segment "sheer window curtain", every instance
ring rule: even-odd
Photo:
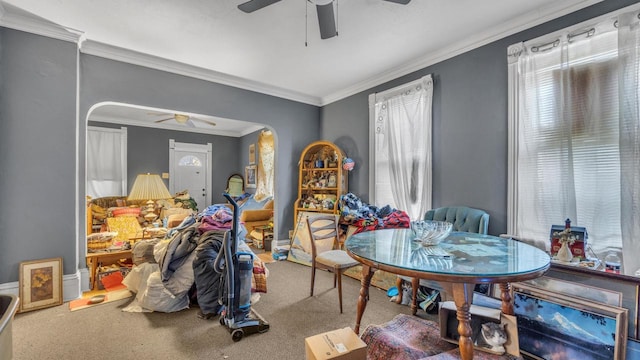
[[[573,225],[585,226],[589,233],[589,242],[593,250],[601,256],[609,249],[622,249],[623,265],[626,273],[632,273],[640,267],[640,258],[624,254],[636,254],[640,251],[639,228],[640,161],[638,121],[638,6],[631,12],[605,16],[561,32],[510,47],[508,52],[509,66],[509,183],[508,232],[523,238],[548,240],[551,224],[561,224],[565,218],[570,218]]]
[[[371,126],[373,131],[372,168],[373,173],[370,177],[373,181],[372,187],[374,195],[373,202],[378,206],[388,205],[407,212],[411,219],[421,219],[426,211],[431,208],[432,192],[432,106],[433,84],[431,74],[421,79],[387,91],[370,95]]]
[[[127,194],[127,174],[126,167],[127,145],[127,128],[123,127],[119,129],[104,128],[96,127],[88,127],[87,132],[87,161],[86,165],[87,179],[87,194],[93,198],[98,198],[108,196],[123,196]]]
[[[274,167],[275,163],[275,153],[274,136],[271,130],[263,130],[258,137],[258,146],[257,177],[256,192],[254,197],[257,199],[262,199],[274,196],[274,183],[275,171]]]
[[[620,15],[618,23],[619,61],[620,71],[620,129],[621,195],[621,224],[623,255],[623,265],[626,273],[631,274],[640,268],[640,215],[640,115],[639,111],[640,101],[640,28],[639,15],[637,11]]]

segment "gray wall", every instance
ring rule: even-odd
[[[265,124],[273,129],[276,137],[276,221],[280,224],[278,238],[285,238],[293,223],[292,205],[297,195],[297,164],[300,152],[311,141],[322,139],[336,142],[356,163],[356,169],[350,173],[350,191],[368,199],[368,122],[367,95],[416,79],[427,73],[434,73],[434,206],[464,204],[485,209],[491,214],[490,232],[496,234],[505,231],[506,213],[507,126],[506,113],[506,49],[509,44],[532,38],[636,2],[628,0],[608,0],[576,13],[509,37],[321,108],[223,85],[88,55],[80,54],[79,120],[76,116],[76,45],[0,27],[0,185],[0,284],[17,281],[20,261],[61,256],[65,261],[64,274],[71,274],[84,267],[84,175],[86,118],[90,107],[105,100],[198,113]],[[245,158],[246,143],[241,139],[241,156]],[[150,136],[143,134],[140,140],[147,141]]]
[[[0,200],[0,283],[18,280],[19,263],[23,261],[56,257],[64,257],[64,274],[76,273],[76,215],[75,211],[76,197],[76,44],[42,37],[0,27]]]
[[[80,54],[79,114],[76,118],[76,66],[77,52],[75,44],[0,27],[0,143],[1,193],[3,200],[0,207],[0,284],[17,281],[20,261],[63,256],[65,276],[85,267],[85,199],[85,162],[86,120],[90,107],[101,102],[112,101],[198,113],[265,124],[274,130],[278,149],[276,163],[276,216],[280,238],[286,238],[287,232],[293,225],[292,205],[296,196],[298,155],[307,144],[318,138],[318,133],[307,130],[319,128],[319,108],[271,96],[93,56]],[[142,144],[154,144],[158,135],[145,130],[141,135],[128,135]],[[237,170],[237,156],[227,154],[219,162],[228,162]],[[160,161],[153,166],[163,167],[168,162]]]
[[[346,151],[347,155],[355,159],[356,166],[350,175],[350,191],[369,201],[368,166],[369,149],[368,128],[368,94],[380,92],[417,79],[427,74],[434,74],[433,114],[433,207],[457,205],[465,205],[486,210],[490,215],[489,234],[506,233],[507,204],[507,47],[514,43],[531,39],[632,4],[638,1],[608,0],[593,6],[481,47],[323,107],[321,114],[322,135],[325,139],[333,141]]]
[[[203,134],[181,131],[177,131],[90,121],[88,125],[113,128],[127,127],[128,139],[127,163],[128,191],[132,187],[137,175],[141,173],[153,173],[160,174],[169,172],[169,138],[179,142],[202,144],[212,143],[212,162],[213,166],[212,177],[212,203],[226,202],[222,195],[225,189],[228,177],[234,173],[239,173],[244,168],[240,160],[241,138]],[[166,186],[170,185],[168,180],[164,180]]]
[[[276,207],[275,214],[278,225],[278,238],[286,238],[288,230],[293,227],[293,216],[292,205],[295,199],[297,176],[296,170],[297,156],[304,146],[318,137],[318,133],[307,130],[319,127],[320,111],[318,107],[192,78],[88,55],[81,55],[80,118],[85,119],[91,106],[104,101],[111,101],[197,113],[264,124],[272,128],[276,135],[277,152],[276,165]],[[84,127],[80,132],[82,145],[84,141]],[[241,151],[245,151],[241,140]]]

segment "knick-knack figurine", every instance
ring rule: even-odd
[[[576,238],[571,231],[570,220],[566,218],[565,223],[565,229],[560,232],[554,232],[553,236],[558,238],[558,240],[561,245],[556,256],[557,260],[565,262],[569,262],[573,259],[573,255],[571,251],[570,246],[575,242]]]

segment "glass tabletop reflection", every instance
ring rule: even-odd
[[[463,277],[468,276],[481,280],[486,277],[485,281],[495,278],[540,272],[548,268],[550,264],[549,254],[533,246],[515,240],[480,234],[463,232],[453,232],[439,244],[434,246],[423,246],[410,229],[384,229],[354,234],[345,241],[345,249],[354,256],[378,265],[399,269],[435,274]]]

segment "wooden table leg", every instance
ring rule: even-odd
[[[514,312],[513,303],[511,293],[511,287],[510,283],[500,283],[499,285],[501,292],[501,302],[502,300],[501,310],[504,314],[511,315],[515,315]]]
[[[412,297],[410,300],[410,306],[412,314],[412,315],[416,315],[417,313],[417,300],[418,290],[420,286],[419,282],[419,278],[413,277],[411,282],[412,284]]]
[[[354,331],[357,334],[359,334],[360,325],[362,317],[369,299],[369,288],[371,281],[371,279],[376,270],[367,265],[362,265],[362,274],[361,287],[357,307],[357,312],[356,323]]]
[[[96,290],[95,285],[95,281],[97,264],[97,260],[93,258],[89,257],[86,258],[87,262],[87,266],[89,273],[89,286],[90,290]]]
[[[401,304],[403,299],[403,293],[402,289],[403,279],[399,276],[397,276],[396,279],[396,287],[398,291],[398,294],[396,298],[396,302],[397,304]]]
[[[470,305],[472,304],[473,296],[474,284],[454,283],[451,286],[452,291],[457,310],[456,314],[459,322],[458,326],[459,340],[459,344],[461,359],[466,360],[473,360],[473,346],[471,322]]]

